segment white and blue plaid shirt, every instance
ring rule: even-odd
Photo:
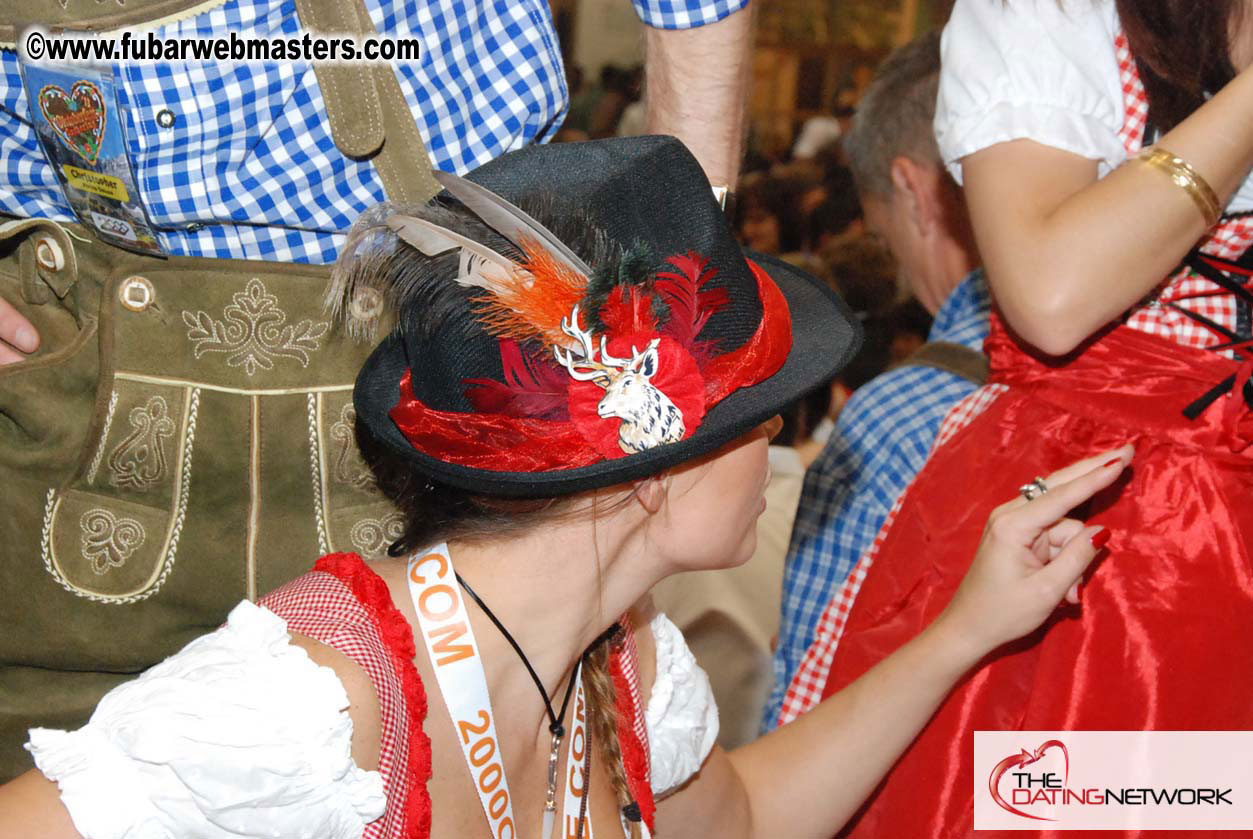
[[[343,157],[334,144],[311,63],[188,63],[114,65],[120,106],[129,112],[127,141],[136,180],[162,244],[171,254],[326,264],[334,260],[346,230],[362,210],[385,199],[382,184],[370,163]],[[509,150],[553,137],[564,115],[568,96],[551,13],[545,0],[365,0],[378,32],[421,39],[422,60],[396,67],[396,73],[435,166],[461,174]],[[0,50],[0,214],[70,221],[74,218],[33,130],[14,50]],[[209,37],[234,32],[272,38],[301,31],[294,0],[228,0],[222,5],[156,31],[162,37]],[[714,22],[747,5],[748,0],[632,0],[643,22],[658,28],[685,28]]]
[[[785,566],[779,642],[773,658],[774,684],[763,718],[763,732],[773,729],[778,721],[785,693],[813,639],[819,618],[863,554],[869,549],[896,500],[922,468],[948,411],[978,386],[950,372],[929,366],[907,365],[885,373],[858,389],[843,409],[831,438],[806,474]],[[980,350],[988,332],[990,297],[981,271],[975,271],[953,290],[937,313],[928,340],[947,341]]]

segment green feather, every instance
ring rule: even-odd
[[[622,250],[618,255],[597,265],[589,279],[587,294],[580,310],[590,312],[591,330],[595,333],[603,333],[606,327],[600,317],[600,311],[614,291],[621,287],[640,287],[650,291],[656,275],[663,265],[652,245],[637,239],[632,245]],[[669,307],[655,295],[653,301],[653,312],[659,324],[669,318]]]

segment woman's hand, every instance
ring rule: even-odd
[[[1108,537],[1104,528],[1085,526],[1082,522],[1064,517],[1067,513],[1116,480],[1130,462],[1134,451],[1130,445],[1076,462],[1046,477],[1048,491],[1029,501],[1022,496],[997,507],[990,516],[973,563],[948,606],[936,620],[980,657],[1002,644],[1028,634],[1044,622],[1062,600],[1077,604],[1080,579]]]
[[[1071,464],[1045,478],[1049,491],[1029,501],[1020,497],[994,510],[973,563],[949,605],[927,628],[807,714],[728,755],[717,749],[695,779],[659,806],[658,815],[672,825],[699,823],[716,827],[704,834],[724,836],[832,836],[858,809],[959,680],[989,651],[1038,627],[1076,584],[1099,550],[1090,537],[1105,530],[1065,518],[1067,512],[1113,483],[1132,460],[1131,445]]]

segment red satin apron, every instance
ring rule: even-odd
[[[1239,372],[1240,363],[1127,328],[1113,327],[1066,361],[1035,359],[1018,346],[995,315],[987,346],[993,381],[1010,386],[991,406],[933,455],[910,489],[851,612],[823,696],[844,687],[921,630],[946,604],[967,569],[991,509],[1015,496],[1019,485],[1083,456],[1133,441],[1137,450],[1131,471],[1078,513],[1090,523],[1108,526],[1113,536],[1082,590],[1082,608],[1063,605],[1039,631],[995,653],[959,685],[845,833],[857,837],[961,837],[972,835],[974,730],[1058,730],[1253,729],[1253,576],[1253,416],[1239,395],[1222,396],[1193,421],[1182,410],[1217,383]],[[1074,839],[1084,832],[1007,832],[1016,839],[1046,835]],[[1092,836],[1109,839],[1118,832],[1092,832]]]

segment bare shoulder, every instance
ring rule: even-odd
[[[354,760],[360,768],[370,770],[377,769],[381,737],[381,714],[377,695],[369,676],[363,668],[342,652],[305,635],[291,633],[291,643],[305,651],[314,663],[333,669],[342,684],[349,700],[348,713],[353,722],[352,751]]]

